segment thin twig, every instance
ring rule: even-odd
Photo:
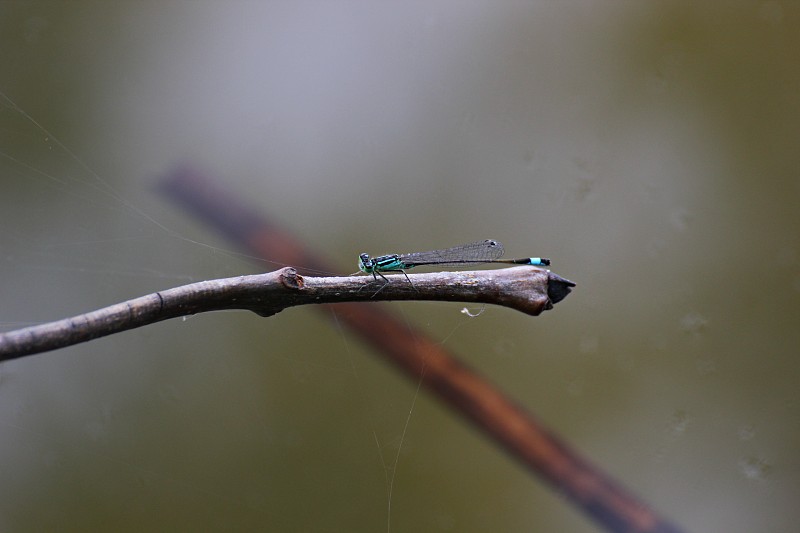
[[[519,267],[485,271],[445,272],[414,275],[413,287],[400,276],[389,276],[390,282],[378,291],[371,277],[302,277],[293,268],[287,267],[271,273],[205,281],[169,289],[69,318],[0,334],[0,361],[52,350],[173,318],[211,311],[238,309],[250,310],[262,316],[270,316],[288,307],[299,305],[382,300],[429,300],[489,303],[510,307],[531,315],[538,315],[560,299],[558,295],[567,293],[574,284],[545,270],[527,267]]]

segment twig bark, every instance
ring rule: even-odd
[[[484,271],[445,272],[411,275],[413,286],[402,276],[387,276],[391,281],[384,286],[383,280],[375,281],[370,277],[303,277],[293,268],[287,267],[271,273],[205,281],[161,291],[70,318],[0,334],[0,362],[64,347],[172,318],[212,311],[236,309],[250,310],[262,316],[270,316],[288,307],[300,305],[383,300],[430,300],[496,304],[513,308],[531,315],[538,315],[563,298],[575,284],[545,270],[528,267],[518,267]]]

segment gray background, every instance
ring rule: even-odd
[[[357,254],[430,249],[491,237],[504,242],[508,256],[551,256],[554,271],[579,283],[574,295],[538,319],[495,307],[472,319],[457,304],[399,303],[388,306],[479,369],[568,442],[664,514],[692,531],[793,531],[800,520],[800,408],[798,383],[800,276],[799,13],[794,3],[590,2],[76,2],[0,2],[0,327],[5,330],[48,321],[191,281],[270,270],[278,265],[252,261],[156,194],[155,181],[180,162],[191,162],[337,260],[342,274],[354,271]],[[172,321],[0,366],[0,530],[170,530],[383,531],[513,531],[597,531],[593,525],[544,485],[338,327],[334,316],[296,308],[266,320],[236,311]]]

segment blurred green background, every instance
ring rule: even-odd
[[[538,319],[496,307],[469,319],[458,304],[398,303],[386,305],[477,368],[593,462],[688,531],[795,532],[800,518],[800,209],[800,5],[793,2],[451,2],[0,2],[0,326],[4,330],[49,321],[195,280],[271,270],[277,265],[250,260],[154,192],[158,178],[186,161],[223,180],[225,187],[283,223],[350,273],[360,252],[381,253],[443,247],[489,237],[503,241],[509,256],[551,256],[554,272],[579,283],[573,295]],[[595,526],[486,439],[384,363],[329,317],[303,307],[265,319],[241,311],[176,320],[0,366],[0,531],[272,530],[294,531],[598,531]]]

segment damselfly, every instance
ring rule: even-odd
[[[360,271],[372,275],[376,282],[379,275],[387,284],[389,280],[383,274],[389,272],[402,272],[411,283],[405,271],[418,266],[475,264],[494,263],[513,264],[539,266],[550,266],[550,260],[546,258],[534,257],[515,259],[500,259],[504,252],[504,247],[499,241],[488,239],[444,249],[421,252],[415,252],[403,254],[388,254],[372,258],[366,253],[360,254],[358,266]]]

